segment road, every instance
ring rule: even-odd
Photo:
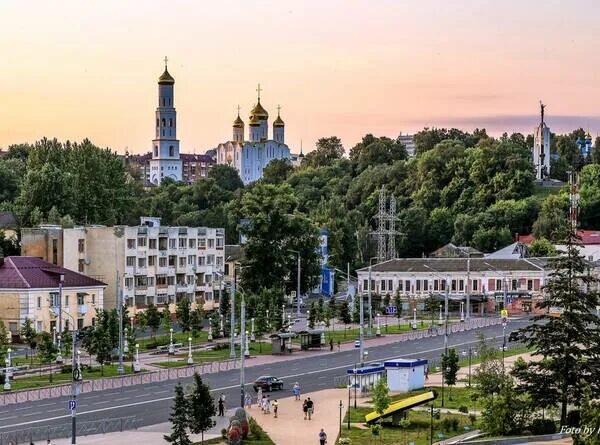
[[[136,416],[138,427],[168,421],[175,381],[166,382],[126,387],[121,390],[112,390],[82,394],[78,398],[78,421],[86,421],[129,416]],[[286,386],[283,392],[275,392],[272,397],[291,397],[290,389],[295,381],[299,382],[304,393],[334,387],[334,377],[344,375],[347,369],[352,368],[358,358],[358,350],[332,353],[324,352],[323,356],[278,362],[267,365],[247,367],[245,371],[246,390],[254,392],[250,384],[259,376],[267,374],[278,376],[284,380]],[[63,397],[8,406],[0,408],[0,432],[10,431],[70,422],[70,413],[67,409],[68,399]],[[405,357],[417,357],[430,359],[438,359],[443,351],[444,336],[436,337],[369,348],[367,342],[368,361],[381,361],[387,359]],[[226,395],[227,407],[238,406],[240,401],[239,369],[202,376],[204,380],[209,384],[215,397],[222,393]],[[502,326],[498,325],[479,330],[457,333],[449,336],[448,345],[459,350],[478,344],[477,333],[483,331],[487,339],[494,337],[498,343],[502,341]],[[509,322],[506,334],[508,339],[509,332],[530,323],[525,319],[517,319]],[[189,384],[192,379],[183,379],[182,384]]]

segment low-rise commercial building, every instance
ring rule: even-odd
[[[47,262],[39,258],[22,256],[0,257],[0,318],[5,324],[13,336],[18,335],[26,319],[32,320],[36,331],[52,332],[54,328],[59,329],[60,324],[68,329],[72,329],[71,323],[76,323],[76,329],[94,325],[97,310],[103,309],[106,284],[98,280],[59,266]],[[62,317],[62,323],[58,322]]]

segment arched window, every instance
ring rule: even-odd
[[[169,127],[173,127],[173,119],[171,118],[169,118]]]
[[[155,146],[154,149],[154,156],[157,157],[158,157],[158,146]]]
[[[174,148],[173,146],[169,146],[169,156],[172,157],[174,156]]]
[[[162,126],[165,127],[166,125],[166,120],[164,117],[162,120]]]

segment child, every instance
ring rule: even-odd
[[[273,406],[274,418],[277,418],[278,416],[278,401],[275,399],[273,402]]]

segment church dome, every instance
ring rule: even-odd
[[[165,66],[165,70],[163,73],[159,78],[159,85],[173,85],[175,81],[168,71]]]
[[[284,122],[279,115],[278,115],[274,122],[273,121],[273,126],[276,127],[284,127]]]
[[[233,124],[233,127],[236,128],[242,128],[244,127],[244,123],[242,119],[241,119],[239,115],[238,115]]]
[[[252,118],[256,118],[259,120],[265,120],[269,117],[268,113],[263,107],[260,102],[260,98],[258,101],[256,105],[251,111],[251,120]]]
[[[256,115],[252,115],[250,116],[249,125],[252,126],[260,126],[260,120]]]

